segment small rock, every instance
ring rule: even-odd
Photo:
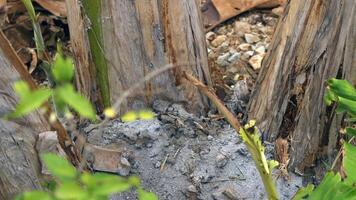
[[[210,31],[211,32],[206,33],[206,38],[207,40],[212,41],[216,36],[216,34],[215,33]]]
[[[120,163],[124,166],[119,168],[117,173],[121,176],[128,176],[130,172],[131,165],[128,160],[124,157],[123,157],[120,159]]]
[[[252,56],[248,62],[252,67],[255,70],[257,70],[261,68],[261,66],[264,55],[258,54],[259,55]]]
[[[244,148],[242,147],[238,149],[237,148],[237,153],[238,153],[243,156],[247,156],[248,155],[248,151]]]
[[[207,141],[212,141],[213,140],[213,136],[209,135],[208,135],[207,139],[209,140]]]
[[[238,49],[242,50],[243,51],[247,51],[251,49],[251,45],[247,43],[242,43],[244,44],[240,44],[238,47]]]
[[[236,52],[234,53],[228,58],[228,62],[233,63],[239,59],[241,55],[240,53]]]
[[[228,159],[225,155],[221,154],[219,154],[216,158],[216,159],[215,163],[218,168],[223,168],[228,163]]]
[[[255,43],[259,41],[260,41],[260,39],[257,35],[251,34],[246,34],[244,35],[246,42],[250,44]]]
[[[189,185],[187,190],[189,191],[187,192],[198,193],[197,188],[193,185]]]
[[[230,58],[230,53],[228,52],[218,57],[216,62],[219,66],[224,67],[229,65],[228,60],[229,56]]]
[[[259,54],[264,54],[266,52],[266,48],[263,46],[261,46],[257,48],[256,47],[255,52],[257,52]]]
[[[246,22],[240,21],[236,21],[234,25],[235,25],[234,27],[235,31],[238,36],[243,37],[245,33],[250,33],[251,31],[250,24]]]
[[[244,52],[241,58],[243,60],[248,60],[252,55],[253,57],[253,53],[255,52],[251,51],[248,51]]]
[[[218,36],[211,42],[212,46],[217,47],[221,45],[222,43],[226,41],[227,36],[223,35],[220,35]]]
[[[279,6],[281,7],[277,7],[273,9],[272,8],[272,13],[273,13],[278,16],[281,16],[283,14],[284,10],[283,6]]]
[[[220,200],[225,199],[225,196],[221,193],[223,192],[218,192],[220,191],[212,193],[212,196],[214,200]]]
[[[160,168],[161,164],[160,160],[159,162],[158,160],[154,165],[155,168]]]
[[[224,195],[230,200],[237,200],[239,199],[236,194],[238,193],[233,189],[234,188],[229,187],[225,189],[224,190],[222,193]]]

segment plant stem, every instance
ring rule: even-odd
[[[90,27],[88,27],[88,35],[91,51],[92,58],[95,65],[98,84],[100,90],[101,98],[102,102],[105,107],[109,107],[111,105],[110,100],[110,95],[108,75],[108,71],[107,62],[103,50],[103,37],[102,33],[101,14],[101,0],[83,0],[82,2],[85,14],[90,21]]]

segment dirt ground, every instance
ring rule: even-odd
[[[157,118],[147,121],[138,121],[123,123],[117,120],[112,121],[100,132],[90,126],[85,129],[90,143],[103,146],[110,145],[125,147],[128,153],[127,160],[130,164],[128,170],[119,170],[118,175],[138,175],[141,179],[145,189],[153,191],[163,200],[199,199],[203,200],[266,199],[263,185],[249,153],[236,132],[224,120],[211,120],[207,118],[197,118],[187,112],[182,105],[172,104],[162,101],[156,101],[153,108],[157,114]],[[278,179],[278,189],[281,199],[290,199],[302,185],[302,178],[290,173],[290,180]],[[112,200],[136,199],[134,192],[113,196]],[[273,144],[266,144],[266,158],[274,158]],[[278,170],[273,173],[278,174]]]

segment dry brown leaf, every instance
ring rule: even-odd
[[[63,17],[67,16],[67,12],[65,2],[64,0],[35,0],[36,2],[53,14],[60,17]]]
[[[254,8],[272,8],[281,5],[285,4],[286,0],[209,0],[203,5],[202,12],[203,16],[204,24],[207,30],[210,30],[215,27],[219,24],[231,18]]]

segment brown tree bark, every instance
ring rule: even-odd
[[[178,65],[177,67],[162,74],[145,83],[137,92],[128,98],[122,107],[122,111],[149,106],[156,98],[162,98],[176,102],[185,102],[191,112],[201,114],[205,112],[209,106],[208,99],[193,86],[186,82],[182,76],[184,71],[190,72],[209,86],[211,83],[207,60],[204,32],[202,25],[197,1],[165,0],[160,1],[150,0],[106,0],[101,3],[101,15],[103,43],[102,47],[108,66],[108,75],[111,101],[112,103],[126,90],[147,74],[170,63]],[[77,0],[67,0],[68,18],[71,35],[83,34],[82,25],[85,21],[85,12],[81,16]],[[86,88],[81,91],[90,96],[88,88],[97,88],[89,81],[91,75],[81,76],[90,69],[90,61],[77,61],[77,75],[82,77],[79,88]],[[81,55],[87,44],[85,34],[80,37],[71,37],[74,55]]]
[[[350,79],[356,67],[356,29],[356,0],[313,0],[299,1],[295,0],[288,3],[284,14],[281,18],[268,53],[264,60],[257,83],[249,104],[249,117],[257,120],[259,127],[268,134],[268,140],[273,141],[281,137],[290,139],[290,167],[302,173],[305,167],[313,165],[319,150],[333,150],[337,141],[337,127],[336,118],[332,108],[326,106],[323,100],[326,87],[326,80],[333,77]]]
[[[39,179],[40,165],[35,147],[36,139],[38,134],[44,131],[47,131],[51,128],[44,118],[37,112],[33,112],[33,113],[23,118],[13,121],[6,121],[0,118],[0,199],[13,199],[15,195],[24,191],[29,190],[37,189],[41,187]],[[0,115],[2,116],[13,109],[17,102],[17,97],[12,87],[12,83],[17,80],[24,79],[14,65],[23,66],[20,60],[16,55],[1,31],[0,44],[0,67],[1,71],[0,76]]]

